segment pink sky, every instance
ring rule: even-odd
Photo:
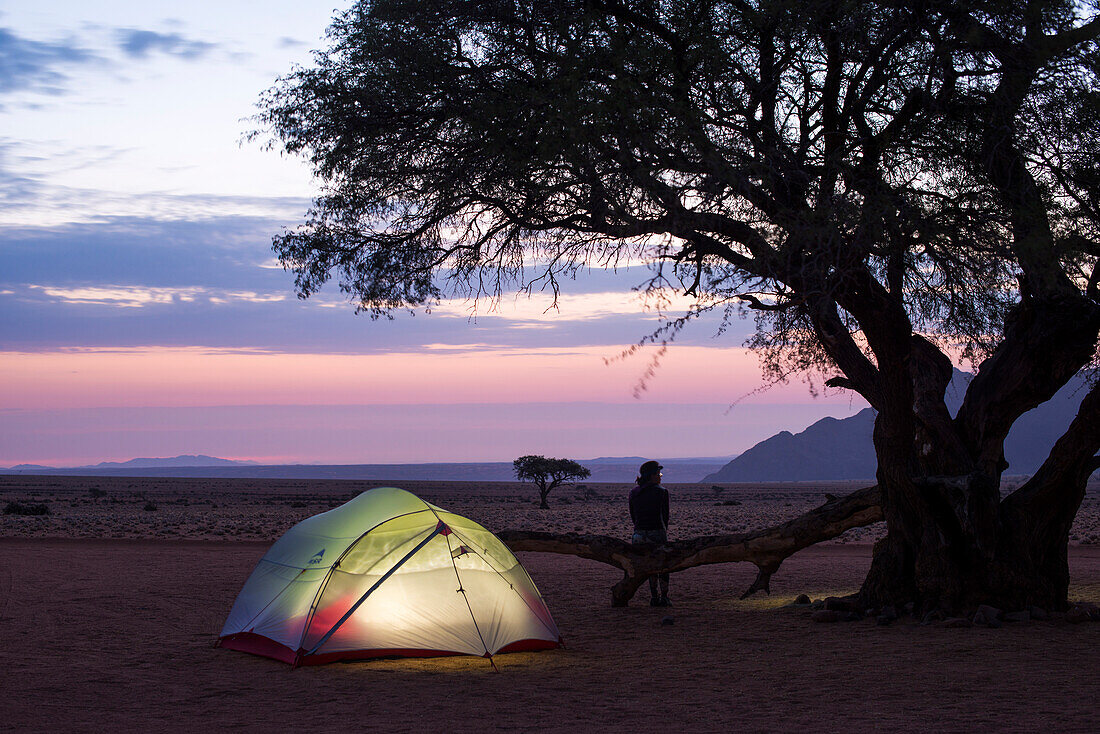
[[[644,354],[605,364],[618,350],[607,346],[566,349],[429,349],[422,352],[363,355],[258,353],[196,348],[170,349],[77,350],[4,354],[0,360],[0,399],[4,408],[0,437],[0,466],[29,463],[63,466],[147,456],[203,454],[265,462],[376,463],[436,461],[505,461],[528,452],[588,458],[602,455],[721,456],[737,453],[783,429],[798,431],[821,416],[848,416],[866,406],[836,394],[814,399],[800,382],[749,395],[761,383],[755,357],[742,348],[672,347],[647,389],[636,398],[633,390],[648,363]]]
[[[672,347],[639,396],[634,396],[653,351],[644,350],[623,360],[606,361],[624,348],[602,346],[567,348],[430,348],[423,351],[357,355],[333,354],[294,354],[200,348],[80,349],[45,352],[4,353],[0,359],[0,404],[9,409],[40,409],[155,406],[413,404],[549,402],[608,402],[731,403],[744,399],[762,384],[756,357],[743,348]],[[806,384],[795,382],[774,387],[756,398],[771,403],[804,403],[809,399]],[[847,404],[849,398],[839,394],[823,399],[830,403]]]

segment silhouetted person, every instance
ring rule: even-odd
[[[629,500],[630,513],[634,528],[632,543],[667,543],[667,532],[669,517],[669,493],[660,483],[663,467],[658,462],[650,460],[641,465],[635,487],[631,490]],[[649,584],[651,592],[651,606],[671,606],[668,596],[669,584],[669,573],[649,577]]]

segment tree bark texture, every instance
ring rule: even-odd
[[[569,554],[602,562],[622,569],[625,577],[611,588],[611,604],[616,607],[626,606],[639,587],[652,575],[678,571],[705,564],[732,562],[751,562],[759,568],[757,578],[743,594],[742,599],[760,590],[770,593],[770,579],[787,557],[806,547],[838,536],[849,529],[868,525],[882,520],[878,486],[863,489],[841,498],[830,498],[825,504],[781,525],[749,533],[709,536],[670,542],[662,545],[646,544],[635,545],[611,536],[510,530],[499,531],[496,535],[514,551],[531,551]]]
[[[1067,553],[1070,528],[1083,498],[1089,476],[1099,466],[1095,455],[1100,449],[1100,388],[1093,387],[1082,401],[1079,412],[1038,471],[1020,488],[1002,500],[998,485],[1004,468],[1003,435],[1019,415],[1050,396],[1067,380],[1075,364],[1088,359],[1084,350],[1064,345],[1059,349],[1052,346],[1033,355],[1001,361],[996,354],[984,368],[985,379],[972,382],[963,406],[954,422],[954,446],[947,431],[922,463],[926,473],[898,471],[898,460],[885,467],[882,456],[898,449],[905,436],[892,436],[882,420],[876,426],[876,447],[880,457],[879,480],[889,535],[878,544],[870,573],[861,590],[862,602],[869,606],[914,602],[919,612],[939,609],[956,613],[984,604],[1023,610],[1033,605],[1056,611],[1067,608],[1069,579]],[[972,456],[969,472],[960,472],[959,454]],[[1084,322],[1086,330],[1094,329],[1094,317]],[[1042,358],[1048,363],[1041,368],[1031,363]]]

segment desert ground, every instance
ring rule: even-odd
[[[392,659],[293,669],[284,663],[212,647],[234,597],[267,547],[291,525],[382,483],[285,480],[210,480],[0,476],[0,504],[46,505],[50,515],[0,514],[0,728],[23,731],[192,730],[204,725],[254,731],[426,731],[754,731],[1095,731],[1100,717],[1099,622],[1071,624],[1065,617],[960,630],[903,618],[886,627],[873,620],[816,624],[808,608],[790,605],[799,593],[817,600],[857,590],[882,527],[860,528],[789,558],[772,580],[772,594],[738,600],[756,572],[748,563],[693,568],[672,576],[672,609],[650,608],[644,590],[626,610],[609,607],[609,589],[619,570],[571,556],[521,552],[520,558],[539,587],[565,638],[565,649],[495,656],[497,671],[483,658]],[[533,489],[519,484],[403,482],[399,486],[495,530],[516,529],[628,534],[624,484],[560,489],[550,496],[551,510],[539,510]],[[859,485],[822,483],[785,485],[672,485],[672,539],[765,527],[788,519]],[[1074,526],[1070,552],[1071,600],[1100,603],[1100,487],[1092,487]]]

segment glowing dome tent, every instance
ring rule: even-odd
[[[340,507],[309,518],[292,527],[267,551],[243,587],[220,634],[219,645],[300,665],[383,656],[492,655],[502,652],[559,647],[559,632],[537,588],[512,552],[494,535],[475,522],[425,502],[405,490],[385,487],[368,490]]]

